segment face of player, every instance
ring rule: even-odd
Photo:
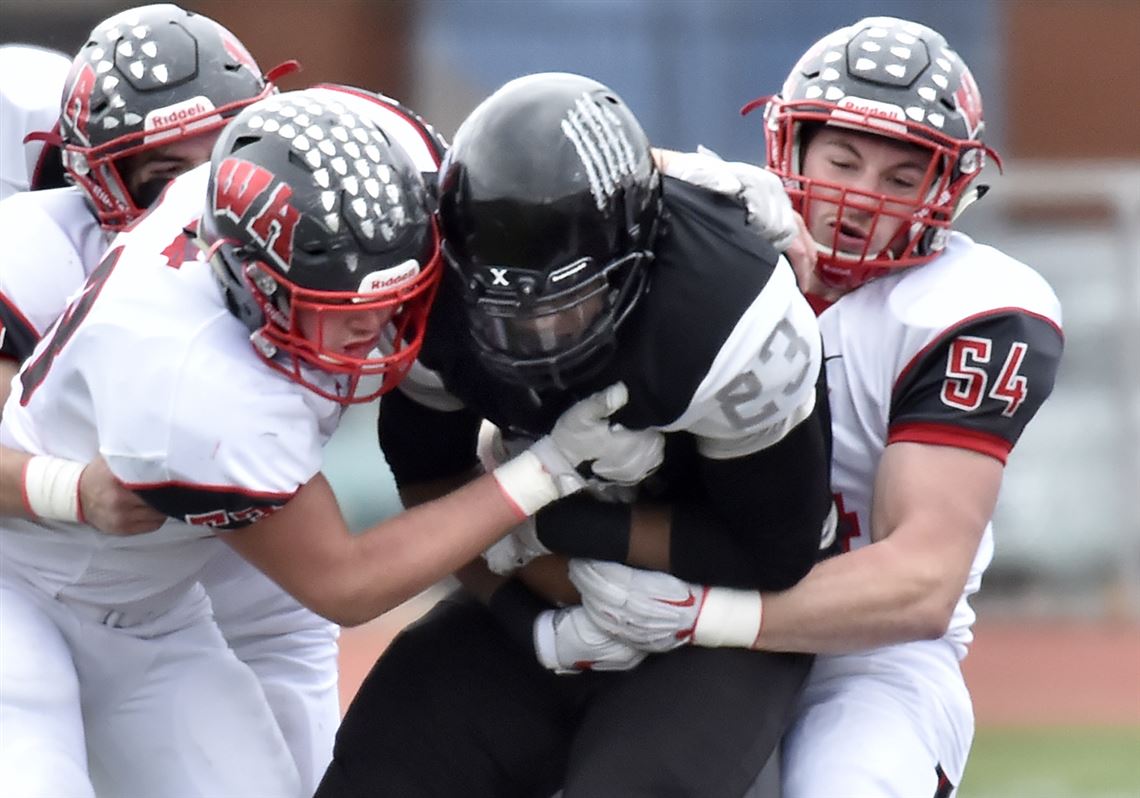
[[[377,347],[384,329],[393,316],[395,310],[392,306],[354,310],[350,304],[322,310],[305,306],[296,310],[296,323],[301,335],[323,353],[338,356],[360,359],[364,359]]]
[[[802,171],[805,177],[837,186],[815,184],[806,217],[809,231],[816,241],[840,252],[875,255],[886,249],[910,217],[913,207],[910,203],[920,197],[930,161],[930,151],[918,146],[848,129],[825,126],[810,141],[804,153]],[[858,192],[863,196],[847,195],[842,211],[838,202],[843,195],[842,189]],[[875,211],[880,196],[884,197],[882,214]],[[891,197],[906,200],[907,204],[890,202]]]
[[[505,339],[504,346],[519,356],[528,357],[541,356],[560,351],[577,341],[603,311],[605,304],[604,294],[597,292],[596,287],[591,289],[591,293],[570,306],[556,312],[515,319],[506,322],[502,334]]]
[[[167,184],[177,176],[209,160],[213,146],[220,132],[214,131],[201,135],[172,142],[128,157],[121,163],[120,170],[131,196],[139,208],[147,208],[156,201]]]

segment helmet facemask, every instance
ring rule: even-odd
[[[389,390],[407,374],[422,347],[428,314],[437,288],[441,262],[438,252],[422,269],[414,259],[371,275],[379,290],[352,292],[307,289],[288,280],[261,260],[247,259],[239,249],[221,241],[207,248],[207,257],[223,286],[237,278],[242,284],[241,296],[253,299],[246,307],[234,308],[234,292],[226,291],[233,312],[251,328],[250,339],[255,351],[270,367],[325,398],[344,404],[367,403]],[[375,338],[366,344],[354,344],[353,351],[346,351],[335,341],[326,340],[328,330],[343,327],[349,317],[359,320],[363,316],[369,318],[357,327],[375,330]]]
[[[276,88],[267,83],[264,90],[258,95],[217,108],[203,106],[198,113],[180,118],[172,122],[118,138],[101,145],[87,147],[70,143],[64,143],[62,159],[70,181],[84,191],[102,227],[113,231],[122,230],[143,215],[169,181],[164,179],[159,186],[145,184],[133,193],[129,187],[130,161],[140,155],[175,142],[213,134],[222,129],[231,117],[242,108],[271,94]]]
[[[794,207],[811,230],[814,213],[835,214],[832,240],[816,240],[818,277],[831,287],[848,290],[888,272],[928,262],[944,248],[954,219],[986,189],[968,190],[984,164],[988,149],[980,143],[934,139],[927,130],[892,119],[883,119],[867,113],[858,114],[821,103],[796,103],[793,109],[774,99],[767,108],[770,169],[782,177]],[[811,141],[825,124],[883,138],[914,148],[927,167],[913,198],[862,190],[838,183],[803,175],[804,156]],[[898,232],[883,246],[871,251],[873,235],[884,225],[898,226]],[[843,237],[844,232],[858,232],[865,243],[862,250],[851,246],[851,239]]]
[[[508,267],[484,267],[463,285],[472,338],[487,369],[505,380],[538,389],[565,389],[588,379],[607,364],[616,344],[616,334],[645,288],[652,251],[639,249],[600,266],[590,257],[581,258],[551,272]],[[464,268],[444,243],[443,251],[459,280],[471,271]]]
[[[984,194],[986,186],[970,186],[982,171],[988,154],[1000,168],[1000,158],[980,140],[984,129],[981,95],[967,67],[937,31],[915,22],[889,17],[869,17],[820,38],[797,62],[776,97],[762,97],[747,104],[742,113],[765,107],[767,167],[782,177],[795,206],[818,236],[820,220],[812,228],[811,214],[830,213],[833,233],[816,242],[819,254],[815,273],[824,283],[846,291],[891,270],[927,263],[946,247],[952,223],[968,205]],[[886,193],[859,191],[834,182],[804,177],[803,157],[814,133],[826,126],[884,138],[923,153],[924,174],[916,193],[905,187]],[[885,243],[871,241],[871,231],[881,231],[886,225],[899,226],[897,234]]]

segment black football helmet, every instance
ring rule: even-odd
[[[581,382],[605,365],[615,345],[615,334],[647,287],[647,271],[661,211],[660,183],[645,132],[623,101],[609,88],[589,78],[566,73],[541,73],[512,80],[483,101],[460,126],[440,172],[439,209],[444,255],[464,295],[477,352],[489,370],[503,379],[538,390],[567,387]]]
[[[321,395],[345,404],[369,401],[395,386],[411,367],[422,344],[427,316],[442,270],[437,233],[423,179],[410,157],[347,97],[321,88],[277,94],[246,108],[224,130],[214,148],[211,161],[207,208],[198,232],[231,311],[249,328],[254,348],[270,366]],[[303,317],[333,320],[376,310],[387,322],[367,353],[347,354],[326,344],[322,321],[316,334],[303,328]]]
[[[784,178],[788,192],[801,215],[810,213],[812,199],[826,193],[828,202],[874,214],[875,224],[900,218],[907,222],[893,241],[881,252],[846,253],[827,242],[818,242],[817,274],[829,285],[849,289],[892,270],[928,262],[945,247],[953,220],[988,188],[982,185],[967,189],[982,170],[988,153],[1000,167],[1000,158],[981,141],[984,125],[981,95],[966,64],[937,31],[914,22],[888,17],[869,17],[823,37],[804,54],[788,76],[779,95],[759,98],[745,106],[743,113],[765,106],[767,166]],[[802,158],[808,139],[822,125],[840,126],[926,148],[931,157],[918,201],[905,203],[896,198],[803,177]]]
[[[220,129],[240,109],[273,91],[251,56],[234,35],[212,20],[169,3],[137,7],[115,14],[96,26],[74,59],[63,93],[60,122],[64,167],[70,179],[85,192],[102,226],[112,230],[121,229],[137,219],[155,197],[133,197],[128,189],[122,160],[153,148]]]

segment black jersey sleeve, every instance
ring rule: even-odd
[[[1052,391],[1063,347],[1063,334],[1051,320],[1022,310],[1006,309],[971,318],[944,331],[909,363],[896,382],[891,398],[889,442],[907,441],[957,446],[987,453],[1004,462],[1030,420]]]
[[[424,406],[397,389],[384,395],[380,404],[378,422],[379,443],[398,486],[403,487],[415,483],[447,478],[469,471],[477,462],[477,443],[481,417],[466,408],[448,412],[440,411]]]
[[[701,583],[767,590],[786,590],[806,575],[819,557],[822,531],[832,503],[829,478],[831,443],[830,421],[824,381],[821,374],[816,405],[812,413],[778,443],[750,455],[722,460],[699,458],[697,464],[702,490],[674,504],[670,534],[671,572],[684,579]]]
[[[271,515],[284,506],[296,494],[259,492],[234,487],[198,485],[179,482],[127,486],[153,508],[167,516],[191,525],[217,530],[233,530],[246,527]]]
[[[726,459],[710,459],[696,454],[692,435],[674,435],[667,438],[666,459],[661,478],[670,485],[661,496],[671,509],[670,540],[670,571],[683,579],[700,583],[768,590],[786,589],[801,579],[818,559],[822,531],[832,503],[828,477],[831,440],[825,381],[821,376],[815,410],[778,443],[749,455]],[[622,561],[628,554],[631,515],[629,505],[576,496],[545,507],[535,516],[539,539],[554,551],[572,556]]]

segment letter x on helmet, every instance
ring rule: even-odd
[[[816,42],[794,66],[778,96],[758,98],[744,107],[743,114],[765,105],[767,166],[781,177],[799,213],[809,216],[813,200],[823,197],[840,208],[836,236],[840,234],[844,208],[874,215],[874,225],[904,220],[898,235],[882,252],[841,253],[836,246],[818,241],[817,275],[827,284],[849,289],[892,270],[928,262],[945,247],[952,222],[966,207],[985,193],[987,186],[968,187],[981,172],[988,153],[1000,167],[1000,157],[980,140],[984,127],[981,95],[968,68],[940,33],[920,24],[890,17],[871,17],[836,31]],[[805,177],[802,173],[803,152],[812,134],[822,125],[832,125],[881,136],[929,150],[930,161],[918,199],[912,202]]]
[[[645,290],[660,211],[660,178],[653,164],[646,134],[623,101],[607,87],[584,76],[562,73],[541,73],[512,80],[483,101],[461,124],[441,169],[439,211],[446,259],[464,297],[477,354],[487,369],[503,380],[538,390],[569,387],[589,378],[610,360],[617,332]]]
[[[442,271],[438,236],[422,175],[404,151],[358,105],[365,100],[320,88],[276,94],[245,109],[222,132],[211,157],[207,207],[198,232],[231,312],[247,326],[254,349],[268,365],[323,396],[345,404],[369,401],[397,385],[414,363],[422,345],[427,317]],[[323,340],[328,321],[375,312],[388,321],[368,354],[348,354]],[[302,329],[301,316],[317,319],[315,330]]]
[[[95,27],[74,59],[63,92],[60,121],[64,167],[71,181],[84,191],[102,226],[111,230],[121,229],[137,219],[155,197],[134,197],[128,189],[124,166],[129,158],[156,147],[219,130],[240,109],[273,91],[250,54],[234,35],[212,20],[169,3],[136,7],[114,15]]]

